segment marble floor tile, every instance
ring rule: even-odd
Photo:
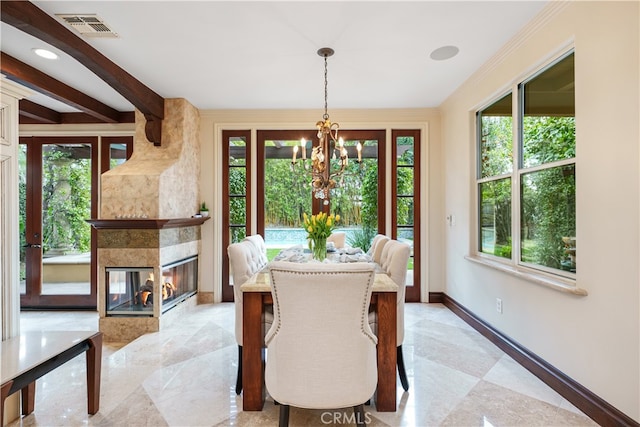
[[[485,381],[480,381],[463,400],[446,418],[441,425],[446,426],[597,426],[597,424],[584,415],[571,412],[554,405]]]
[[[563,400],[562,396],[541,382],[532,374],[523,367],[505,354],[482,379],[484,380],[545,402],[555,406],[560,406]]]
[[[35,413],[9,423],[10,427],[27,426],[118,426],[272,426],[278,423],[279,406],[268,396],[262,412],[243,412],[242,397],[235,394],[237,363],[233,303],[199,305],[162,331],[144,335],[129,343],[104,343],[103,354],[100,412],[92,416],[87,414],[86,400],[85,359],[80,355],[37,381]],[[406,304],[403,352],[410,388],[406,393],[398,383],[398,411],[391,413],[376,412],[375,399],[365,409],[367,425],[377,427],[402,426],[590,426],[597,425],[559,395],[519,365],[441,304]],[[21,313],[21,330],[98,330],[98,315],[93,312],[32,312]],[[291,408],[290,426],[355,425],[352,408],[313,410]]]

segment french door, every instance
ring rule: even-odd
[[[385,181],[384,177],[385,151],[385,130],[340,130],[340,136],[348,153],[349,163],[343,177],[337,178],[339,185],[331,191],[328,199],[314,198],[311,186],[310,161],[311,150],[318,142],[315,130],[302,131],[296,130],[269,130],[257,132],[257,232],[263,235],[268,248],[278,249],[306,242],[306,233],[302,227],[303,213],[314,214],[321,212],[339,214],[341,218],[339,225],[341,231],[347,232],[347,243],[358,239],[367,240],[365,233],[371,237],[377,232],[383,232],[385,224]],[[357,143],[362,145],[361,162],[358,162]],[[338,169],[337,160],[331,160],[331,171]],[[296,162],[293,162],[293,148],[297,144]],[[324,158],[333,158],[328,146]]]
[[[19,156],[20,213],[21,267],[21,308],[96,308],[96,281],[92,279],[91,254],[92,230],[85,220],[97,216],[96,196],[99,173],[96,163],[98,143],[98,137],[21,137]]]
[[[226,247],[250,234],[260,233],[265,239],[270,256],[281,248],[306,243],[306,233],[302,226],[303,213],[314,214],[322,211],[341,215],[340,231],[347,231],[348,241],[366,241],[376,233],[381,233],[406,242],[413,248],[408,266],[407,301],[420,301],[420,163],[420,130],[392,130],[391,161],[386,160],[386,130],[340,130],[350,157],[349,168],[341,185],[332,191],[329,200],[320,200],[313,197],[310,185],[309,161],[311,149],[317,143],[316,130],[258,130],[256,145],[256,170],[251,170],[251,131],[223,131],[223,158],[227,164],[223,168],[223,242],[222,301],[233,301],[233,290],[229,278],[229,266]],[[391,230],[386,227],[386,192],[390,184],[391,196]],[[256,202],[256,229],[251,228],[252,199]],[[359,141],[362,146],[362,161],[358,164],[356,146]],[[255,196],[251,184],[253,172],[256,178]],[[391,182],[387,183],[385,177],[390,168]],[[298,146],[294,163],[294,146]]]

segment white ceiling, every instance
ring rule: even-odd
[[[83,38],[92,46],[164,98],[185,98],[199,109],[301,109],[324,107],[324,59],[315,53],[322,47],[332,47],[337,53],[328,59],[328,108],[411,108],[436,107],[497,51],[543,8],[547,1],[450,1],[287,1],[33,1],[48,14],[96,14],[119,34],[119,38]],[[105,83],[66,54],[2,22],[0,29],[2,51],[95,98],[120,111],[131,111],[134,107]],[[461,51],[454,58],[444,61],[431,60],[429,56],[434,49],[453,44]],[[76,111],[39,95],[29,99],[61,112]],[[61,57],[54,61],[42,59],[31,52],[35,47],[47,47]]]

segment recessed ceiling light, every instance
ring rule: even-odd
[[[459,51],[459,48],[455,46],[443,46],[431,52],[430,57],[431,59],[439,61],[449,59],[457,55]]]
[[[52,60],[58,59],[58,55],[55,53],[45,49],[39,48],[36,48],[32,49],[34,53],[41,57]]]

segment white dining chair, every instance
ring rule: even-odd
[[[332,232],[327,239],[327,243],[332,242],[333,242],[336,249],[341,249],[345,247],[346,243],[346,233],[344,232]]]
[[[398,286],[397,299],[397,365],[399,377],[404,390],[408,392],[409,384],[403,358],[402,346],[404,339],[404,312],[406,289],[406,282],[408,261],[410,256],[410,245],[396,240],[389,240],[384,247],[386,251],[386,258],[382,265],[383,269],[396,284]],[[377,332],[377,312],[369,312],[369,323],[376,334]]]
[[[375,263],[381,264],[382,253],[386,244],[390,239],[388,236],[382,234],[378,234],[373,238],[371,246],[368,253],[372,258]]]
[[[240,287],[252,276],[267,266],[266,255],[263,258],[261,252],[255,244],[247,239],[243,241],[229,245],[227,249],[230,267],[233,280],[235,315],[235,336],[238,347],[238,364],[236,388],[236,394],[240,394],[242,390],[242,349],[243,327],[243,294]],[[269,309],[265,309],[263,321],[263,336],[270,327],[273,321],[273,314]]]
[[[375,273],[373,263],[355,263],[345,264],[272,262],[269,268],[274,308],[274,323],[266,335],[267,355],[265,374],[265,383],[270,396],[280,404],[280,426],[288,426],[289,406],[308,409],[328,409],[353,407],[358,425],[364,425],[364,402],[368,401],[375,392],[377,381],[376,346],[377,340],[367,321],[367,315]]]
[[[268,261],[267,253],[267,249],[265,241],[262,235],[258,234],[246,236],[243,240],[250,241],[258,250],[258,254],[260,258],[260,263],[264,263],[265,265]]]

